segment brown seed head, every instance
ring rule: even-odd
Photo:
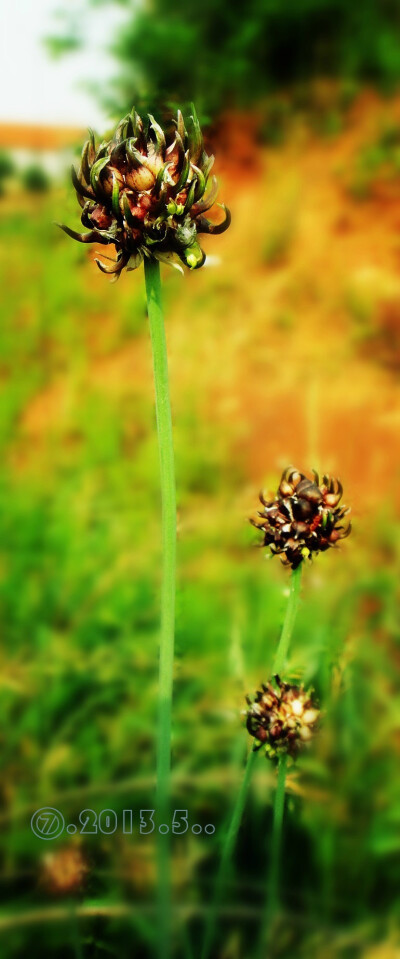
[[[146,124],[134,109],[118,125],[111,140],[96,145],[93,133],[83,147],[79,171],[72,170],[72,177],[82,211],[81,222],[90,232],[79,233],[65,226],[60,226],[69,236],[83,243],[114,244],[117,255],[116,260],[96,261],[101,271],[118,276],[125,267],[129,270],[136,269],[145,257],[171,262],[176,255],[189,269],[197,269],[205,263],[205,255],[198,241],[199,234],[216,234],[224,232],[230,224],[230,213],[223,204],[224,220],[216,224],[203,215],[214,205],[218,185],[214,176],[208,189],[209,177],[214,158],[206,153],[199,124],[194,110],[191,119],[191,136],[187,131],[180,110],[175,121],[175,132],[170,144],[163,129],[150,114]]]
[[[303,686],[292,685],[281,681],[279,677],[274,676],[276,687],[271,682],[262,685],[261,689],[257,691],[253,702],[247,697],[248,706],[246,724],[248,732],[257,742],[254,749],[265,748],[266,757],[275,761],[282,755],[287,754],[295,758],[301,747],[310,741],[319,718],[320,712],[316,705],[311,691],[305,691]]]
[[[268,500],[260,493],[260,499],[263,509],[258,512],[257,519],[251,519],[252,524],[264,533],[263,546],[269,546],[273,554],[280,554],[284,564],[296,569],[304,559],[335,546],[342,539],[348,536],[351,531],[351,523],[344,519],[350,511],[346,506],[339,506],[343,491],[340,481],[324,474],[321,483],[317,473],[313,471],[313,480],[289,466],[283,473],[275,498]]]

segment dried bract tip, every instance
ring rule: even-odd
[[[117,258],[106,263],[96,260],[101,271],[118,277],[123,269],[135,270],[146,256],[169,263],[175,254],[191,271],[200,268],[206,261],[197,237],[204,233],[215,234],[224,232],[230,224],[230,213],[222,204],[223,218],[216,224],[203,215],[214,203],[217,192],[217,182],[214,176],[209,190],[208,183],[213,157],[207,155],[196,114],[191,119],[191,134],[187,132],[182,115],[179,110],[174,137],[168,142],[165,132],[150,113],[145,123],[133,109],[118,125],[112,139],[96,146],[93,133],[83,147],[79,171],[72,170],[72,179],[82,211],[80,220],[89,233],[80,233],[60,225],[69,236],[83,243],[114,244]]]
[[[247,697],[248,707],[246,725],[249,733],[256,741],[255,750],[264,747],[266,757],[274,761],[278,760],[280,756],[286,754],[296,758],[301,747],[311,740],[320,715],[311,691],[305,691],[303,686],[297,686],[281,681],[279,677],[274,676],[276,686],[269,682],[256,692],[254,702]]]
[[[351,523],[344,519],[350,511],[346,506],[339,506],[343,490],[340,481],[325,474],[320,482],[318,474],[313,470],[313,479],[289,466],[283,473],[275,498],[268,500],[261,493],[260,498],[263,508],[258,512],[257,519],[251,519],[252,524],[264,533],[263,545],[268,546],[273,554],[280,554],[284,564],[296,569],[303,560],[337,545],[338,541],[348,536],[351,531]]]

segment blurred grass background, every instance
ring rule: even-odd
[[[357,16],[340,3],[261,4],[229,14],[223,5],[181,6],[169,14],[158,0],[151,31],[146,7],[132,20],[115,95],[123,111],[130,91],[143,97],[198,95],[216,157],[221,199],[232,208],[233,226],[223,238],[208,238],[209,265],[197,274],[163,274],[175,433],[179,518],[177,635],[174,728],[174,808],[188,808],[190,824],[216,824],[215,835],[174,837],[175,956],[196,957],[229,809],[241,776],[246,746],[241,716],[245,692],[252,692],[269,674],[283,614],[289,575],[276,560],[267,563],[246,520],[257,508],[258,488],[274,489],[287,463],[340,475],[354,519],[354,533],[341,550],[321,556],[304,574],[302,602],[290,656],[289,676],[315,686],[325,714],[315,746],[290,770],[282,885],[282,914],[270,955],[324,959],[397,959],[400,948],[399,470],[400,367],[400,100],[394,88],[400,63],[396,33],[398,5],[366,6]],[[151,366],[142,275],[139,271],[111,284],[98,274],[91,252],[69,241],[50,224],[55,219],[77,226],[79,214],[69,185],[17,179],[9,168],[0,207],[2,284],[0,441],[2,454],[0,526],[1,710],[1,956],[153,957],[155,856],[152,838],[138,835],[139,809],[153,806],[160,569],[159,483]],[[215,959],[255,958],[268,866],[274,770],[260,755],[215,943]],[[43,805],[55,806],[73,823],[82,809],[134,809],[134,835],[66,837],[47,845],[31,834],[30,816]],[[324,37],[332,58],[300,56],[299,28],[313,51]],[[272,59],[258,58],[260,17],[264,19]],[[202,76],[216,43],[220,58],[214,84]],[[126,61],[142,68],[145,84],[126,76]],[[191,16],[198,52],[184,37]],[[193,64],[193,90],[182,84],[190,75],[184,58]],[[62,859],[74,849],[79,867]],[[146,28],[149,46],[136,42]]]

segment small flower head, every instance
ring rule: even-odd
[[[274,676],[276,687],[270,682],[257,691],[253,702],[247,697],[248,707],[246,724],[248,732],[257,740],[256,750],[264,747],[266,757],[275,761],[282,755],[287,754],[294,758],[298,755],[300,748],[309,742],[314,732],[320,713],[316,705],[311,691],[305,691],[303,686],[297,686],[281,681],[279,677]]]
[[[203,215],[215,204],[218,186],[215,176],[208,190],[208,181],[214,158],[206,153],[197,116],[193,110],[191,136],[187,133],[182,114],[178,111],[174,134],[169,143],[163,129],[149,113],[147,123],[133,110],[118,125],[112,138],[96,146],[93,132],[83,148],[78,174],[73,167],[72,177],[82,211],[81,220],[89,233],[79,233],[65,226],[60,227],[70,236],[83,243],[114,244],[116,251],[116,261],[106,257],[107,263],[96,261],[102,272],[119,275],[125,267],[129,270],[136,269],[145,256],[169,262],[176,256],[190,269],[197,269],[205,263],[205,255],[198,241],[199,234],[216,234],[224,232],[230,224],[230,212],[222,205],[224,220],[216,225]]]
[[[88,864],[79,846],[70,846],[44,855],[41,876],[41,882],[48,892],[57,895],[70,894],[74,892],[78,892],[82,889],[88,870]]]
[[[321,483],[317,473],[313,470],[313,480],[290,466],[283,473],[275,498],[267,501],[262,493],[260,498],[263,508],[258,514],[258,518],[250,522],[264,533],[263,545],[270,547],[272,553],[281,555],[282,561],[293,569],[297,568],[303,560],[337,545],[338,541],[348,536],[351,531],[351,524],[344,519],[350,511],[346,506],[339,506],[343,491],[340,481],[324,474]]]

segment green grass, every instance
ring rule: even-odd
[[[84,913],[78,919],[83,957],[153,956],[155,856],[153,839],[138,835],[139,809],[154,805],[160,567],[159,481],[151,388],[135,368],[123,390],[109,389],[91,374],[99,361],[147,338],[142,276],[110,285],[84,266],[87,253],[50,229],[57,196],[23,214],[21,226],[3,212],[4,250],[1,265],[4,294],[0,335],[2,390],[0,441],[3,467],[0,488],[0,622],[2,635],[0,681],[2,801],[0,938],[3,958],[78,956],[69,896],[55,899],[40,881],[44,855],[65,843],[44,843],[32,835],[29,824],[32,812],[42,805],[56,805],[72,823],[81,809],[132,808],[136,814],[134,835],[81,837],[90,872],[85,888],[75,896]],[[399,654],[398,597],[399,529],[388,506],[371,529],[358,517],[355,534],[339,553],[326,554],[304,573],[302,599],[290,652],[289,675],[316,686],[325,720],[314,747],[289,771],[282,880],[282,906],[287,919],[279,922],[274,939],[276,955],[320,958],[333,957],[364,956],[370,943],[388,941],[397,928],[400,900]],[[215,823],[215,835],[174,837],[175,957],[185,956],[183,925],[195,957],[219,859],[220,842],[242,774],[246,741],[241,718],[245,691],[252,692],[270,672],[285,607],[288,576],[277,560],[265,562],[238,506],[245,479],[217,425],[198,419],[195,384],[175,406],[179,515],[176,669],[173,728],[173,808],[188,808],[190,823]],[[217,932],[216,958],[252,959],[257,946],[268,873],[274,782],[273,768],[259,756]],[[31,426],[32,404],[54,387],[61,382],[63,400],[47,432]],[[19,917],[48,910],[53,904],[66,912],[53,922],[46,915],[34,926]],[[171,315],[177,288],[175,278],[166,284],[166,313]],[[106,909],[125,904],[125,916],[106,914]],[[101,915],[87,915],[95,902]]]

